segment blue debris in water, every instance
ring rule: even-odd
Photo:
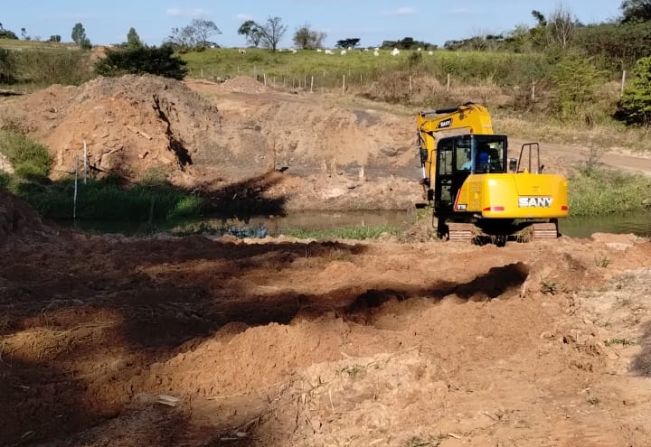
[[[268,236],[269,232],[267,228],[263,226],[253,227],[255,228],[245,227],[231,227],[225,230],[224,234],[228,234],[240,239],[249,238],[258,238],[262,239]]]

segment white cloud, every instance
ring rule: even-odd
[[[416,10],[412,7],[399,7],[399,8],[385,12],[384,15],[389,16],[401,16],[412,15],[416,13]]]
[[[477,11],[471,10],[470,8],[466,8],[462,7],[463,8],[458,8],[450,10],[450,14],[457,15],[470,15],[477,14]]]
[[[169,8],[166,12],[168,16],[177,17],[199,17],[208,15],[210,12],[202,8]]]
[[[254,20],[254,18],[252,15],[245,13],[240,13],[235,16],[236,19],[244,21],[250,20]]]

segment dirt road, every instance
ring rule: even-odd
[[[29,216],[23,215],[20,233],[9,229],[0,260],[0,445],[138,446],[142,445],[229,446],[439,446],[486,445],[521,446],[643,446],[651,443],[648,415],[651,410],[651,305],[651,243],[631,236],[600,236],[591,241],[562,239],[557,243],[509,244],[505,249],[438,243],[309,243],[287,240],[252,242],[213,241],[197,237],[136,240],[64,234],[55,237],[39,225],[32,231]]]
[[[581,146],[568,144],[547,143],[541,142],[541,149],[542,163],[547,164],[550,169],[566,171],[575,166],[583,164],[590,156],[590,149]],[[642,153],[606,152],[597,152],[595,161],[607,167],[651,175],[651,155],[646,155]],[[519,154],[520,147],[525,143],[530,142],[520,139],[510,139],[510,143],[512,151],[515,155]]]

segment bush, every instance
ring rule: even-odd
[[[31,180],[48,178],[52,162],[50,155],[44,146],[30,139],[19,131],[11,127],[0,130],[0,152],[7,158],[14,168],[17,175],[22,178]]]
[[[108,51],[105,58],[97,62],[95,69],[95,73],[105,76],[121,76],[127,74],[134,74],[141,75],[147,73],[182,80],[188,71],[185,67],[186,63],[175,55],[172,46],[166,45],[159,48],[153,47],[145,47],[129,48],[121,50]]]
[[[89,53],[84,51],[63,49],[49,50],[31,50],[11,51],[9,56],[12,66],[12,76],[15,82],[28,83],[44,86],[55,84],[72,85],[79,85],[89,80],[92,76],[88,63]]]
[[[552,108],[561,118],[571,120],[583,119],[587,121],[593,121],[590,117],[585,115],[586,105],[592,105],[595,101],[597,87],[604,75],[596,68],[591,60],[580,55],[571,54],[562,57],[556,65],[552,73],[552,81],[555,87],[552,104]]]
[[[632,66],[636,60],[649,54],[651,46],[651,22],[639,22],[623,24],[609,23],[576,28],[575,44],[586,53],[596,58],[604,66],[614,71],[621,71],[622,66]]]
[[[0,48],[0,83],[7,83],[7,84],[15,82],[14,73],[13,69],[14,69],[10,53],[6,50]]]
[[[651,57],[646,57],[639,60],[636,64],[632,73],[632,78],[623,95],[619,102],[615,117],[616,118],[629,124],[644,124],[646,125],[651,123]]]
[[[581,170],[571,177],[569,183],[569,189],[570,211],[572,215],[581,216],[588,216],[618,213],[642,209],[644,200],[648,199],[651,189],[651,179],[642,175],[632,174],[617,171],[598,168],[587,170]]]

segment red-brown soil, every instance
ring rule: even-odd
[[[647,414],[651,411],[650,288],[651,243],[632,236],[596,235],[591,239],[481,247],[438,242],[416,243],[301,242],[287,239],[233,242],[195,237],[134,239],[67,234],[63,239],[45,235],[26,244],[7,244],[23,234],[9,229],[3,245],[0,274],[0,445],[136,446],[145,445],[227,446],[348,445],[356,446],[471,445],[538,446],[643,446],[651,443]],[[37,220],[28,218],[26,228],[42,226]]]

